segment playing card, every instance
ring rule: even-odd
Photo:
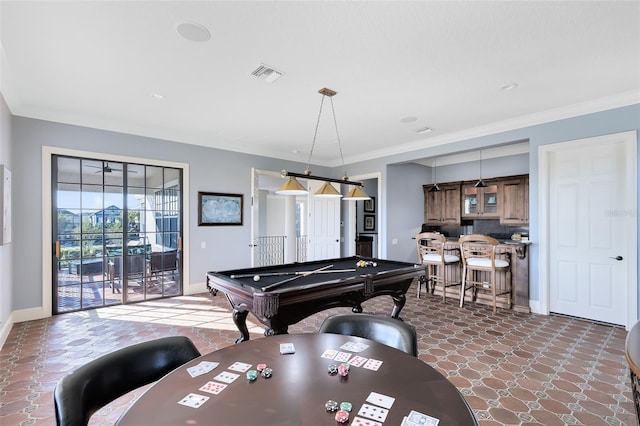
[[[340,346],[340,349],[344,350],[348,350],[350,351],[353,345],[353,342],[347,342]]]
[[[293,343],[281,343],[280,346],[280,353],[283,354],[291,354],[295,353],[295,348]]]
[[[200,395],[194,393],[190,393],[177,403],[193,408],[198,408],[205,402],[209,399],[209,397]]]
[[[337,355],[338,351],[336,350],[330,349],[326,349],[321,356],[322,358],[333,359]]]
[[[439,422],[439,419],[435,418],[419,412],[412,410],[409,415],[408,418],[409,421],[418,425],[433,426],[437,426]]]
[[[227,368],[230,370],[241,372],[246,372],[251,366],[251,364],[249,364],[241,362],[235,362],[230,366]]]
[[[225,371],[221,373],[214,377],[214,381],[215,380],[226,383],[231,383],[236,380],[239,376],[239,374],[237,374]]]
[[[396,399],[386,395],[373,392],[372,391],[366,399],[367,402],[389,409],[390,409]]]
[[[378,371],[381,366],[383,362],[383,361],[370,358],[363,366],[363,368],[370,369],[368,370]]]
[[[209,372],[216,368],[219,364],[218,362],[201,361],[198,365],[200,365],[207,371],[205,372]]]
[[[372,420],[360,417],[355,417],[350,425],[355,426],[382,426],[382,423]]]
[[[196,377],[206,373],[207,372],[204,367],[199,364],[194,366],[187,368],[187,370],[191,377]]]
[[[334,358],[335,361],[340,362],[347,362],[351,356],[351,354],[347,352],[338,352],[336,356]]]
[[[389,410],[384,408],[379,407],[374,405],[367,404],[363,404],[357,414],[358,416],[362,416],[380,422],[384,422],[388,414]]]
[[[210,381],[198,389],[204,392],[211,393],[215,395],[216,395],[223,391],[228,385],[226,384],[219,383],[212,381]]]
[[[360,356],[354,356],[348,363],[353,366],[358,367],[362,366],[367,360],[368,359]]]
[[[351,351],[358,352],[360,352],[368,348],[369,346],[369,345],[362,343],[353,343]]]
[[[220,364],[216,362],[203,361],[198,364],[194,366],[187,368],[188,373],[193,377],[196,377],[211,371]]]

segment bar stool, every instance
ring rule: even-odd
[[[477,297],[478,290],[490,293],[492,299],[493,313],[495,314],[497,310],[496,303],[496,297],[502,295],[508,295],[509,308],[511,304],[511,279],[510,262],[504,259],[496,258],[496,248],[499,243],[496,239],[485,235],[473,234],[460,237],[459,241],[463,267],[462,276],[462,289],[460,295],[460,307],[463,307],[465,294],[467,289],[473,289],[472,296],[474,301]],[[496,272],[502,272],[506,273],[504,287],[499,287],[496,277]]]
[[[446,292],[448,287],[457,286],[461,286],[461,281],[457,280],[449,280],[447,276],[447,269],[450,269],[452,265],[459,271],[460,267],[460,257],[456,255],[446,253],[444,247],[447,238],[441,234],[425,232],[418,234],[416,238],[418,255],[420,264],[425,265],[426,271],[426,275],[419,279],[417,297],[420,297],[422,284],[424,283],[428,293],[429,290],[429,284],[431,284],[431,292],[434,292],[436,284],[442,285],[442,297],[443,303],[446,302]]]

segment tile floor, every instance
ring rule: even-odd
[[[501,310],[493,316],[489,307],[469,305],[460,310],[452,300],[443,305],[440,298],[428,295],[418,299],[413,285],[401,316],[418,329],[420,359],[432,365],[456,385],[472,407],[482,425],[636,425],[624,352],[625,329],[565,317],[518,314]],[[203,354],[231,344],[239,334],[231,320],[228,302],[220,292],[215,298],[205,294],[164,299],[133,305],[109,307],[16,324],[0,353],[0,424],[4,426],[55,425],[51,389],[64,374],[104,353],[132,343],[169,335],[182,334],[190,337]],[[123,397],[99,411],[91,419],[91,425],[112,425],[133,398],[142,393],[142,388]],[[290,328],[291,333],[315,332],[323,319],[329,314],[348,311],[348,308],[336,308],[316,314]],[[392,304],[390,297],[378,297],[363,304],[365,312],[389,314]],[[261,325],[253,321],[252,338],[263,338]]]

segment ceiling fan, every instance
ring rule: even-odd
[[[86,164],[85,167],[95,168],[98,169],[102,169],[97,171],[94,173],[100,173],[102,172],[107,173],[118,172],[122,172],[123,169],[119,168],[114,168],[110,167],[108,162],[104,162],[104,166],[101,167],[99,166],[92,165]],[[133,170],[129,170],[128,173],[137,173],[137,171]]]

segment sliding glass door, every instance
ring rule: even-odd
[[[141,301],[182,294],[182,260],[181,256],[182,228],[182,170],[175,168],[54,155],[52,159],[52,195],[53,221],[52,225],[54,246],[52,262],[53,278],[53,308],[54,314],[117,304]]]

